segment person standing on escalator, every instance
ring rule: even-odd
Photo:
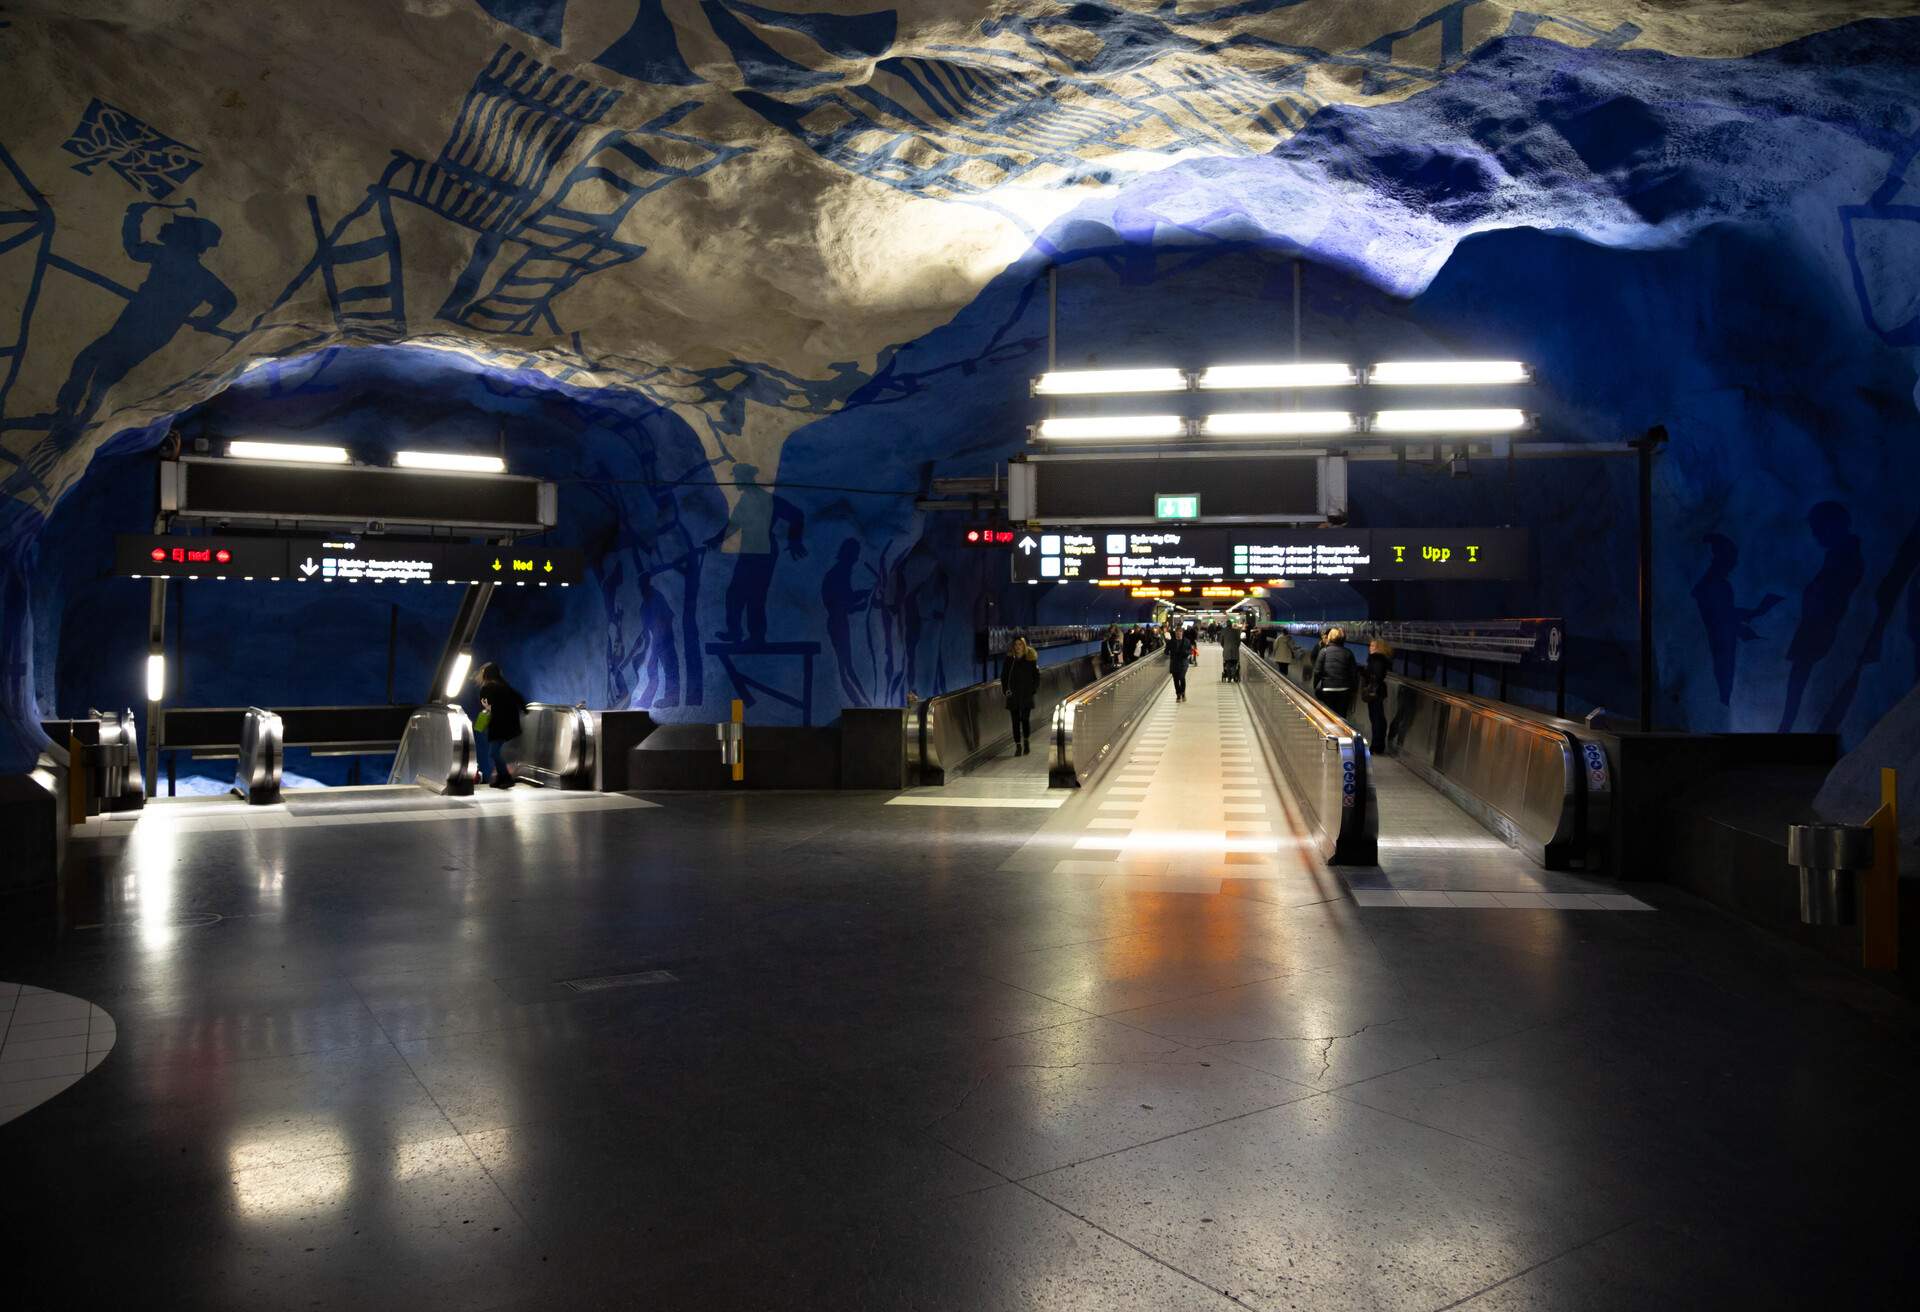
[[[527,705],[525,698],[507,681],[498,663],[490,661],[481,665],[476,675],[482,712],[482,728],[488,745],[492,769],[491,787],[509,789],[515,781],[510,766],[518,763],[521,720]]]
[[[1015,638],[1004,659],[1000,679],[1012,725],[1015,755],[1029,754],[1031,747],[1031,718],[1039,681],[1037,652],[1023,637]]]
[[[1358,673],[1358,662],[1345,643],[1343,630],[1337,626],[1327,630],[1322,643],[1313,657],[1310,683],[1315,695],[1330,712],[1344,720],[1350,712]]]
[[[1376,755],[1391,755],[1386,708],[1393,652],[1392,645],[1382,638],[1374,638],[1369,645],[1369,653],[1360,677],[1361,696],[1369,715],[1369,750]]]
[[[1186,683],[1188,668],[1194,657],[1194,641],[1190,629],[1176,628],[1172,632],[1166,647],[1169,666],[1177,702],[1184,702],[1186,698]]]

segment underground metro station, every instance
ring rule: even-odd
[[[38,0],[0,23],[0,1154],[12,1306],[35,1309],[1880,1309],[1913,1305],[1920,852],[1920,4],[1902,0],[1194,0],[441,0],[431,3]]]

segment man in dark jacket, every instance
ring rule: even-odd
[[[1315,694],[1326,708],[1343,719],[1350,713],[1358,672],[1358,663],[1352,652],[1345,646],[1343,629],[1336,627],[1327,630],[1313,658],[1310,682]]]
[[[515,782],[508,765],[518,760],[517,740],[521,731],[521,720],[527,704],[523,696],[508,683],[499,665],[494,662],[485,662],[477,673],[480,703],[487,721],[485,733],[492,765],[492,787],[508,789]]]
[[[1220,630],[1220,641],[1222,649],[1222,679],[1238,681],[1241,644],[1241,631],[1237,626],[1227,625]]]

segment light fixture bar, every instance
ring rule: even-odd
[[[349,454],[345,448],[337,446],[255,441],[251,440],[236,440],[228,443],[227,455],[234,458],[308,463],[344,464],[349,462]]]
[[[146,663],[146,689],[147,699],[151,702],[158,702],[163,698],[165,687],[166,657],[159,653],[149,653]]]
[[[1046,419],[1038,425],[1037,432],[1040,438],[1050,440],[1092,440],[1113,439],[1126,440],[1182,437],[1186,432],[1186,421],[1177,415],[1147,415],[1143,416],[1096,416]]]
[[[1372,365],[1366,378],[1370,384],[1386,386],[1409,385],[1439,386],[1520,384],[1530,382],[1531,376],[1526,364],[1516,361],[1417,361],[1413,362],[1389,362]]]
[[[393,462],[396,467],[467,472],[503,473],[507,470],[504,460],[496,456],[402,450],[395,454]]]
[[[1356,432],[1358,425],[1354,415],[1341,411],[1298,411],[1294,412],[1228,412],[1209,415],[1202,421],[1200,432],[1202,437],[1248,437],[1304,435],[1333,435]]]
[[[444,691],[445,697],[449,700],[458,697],[465,682],[472,658],[469,651],[463,650],[457,653],[450,668]]]
[[[1203,390],[1266,390],[1351,386],[1360,382],[1358,373],[1352,366],[1342,363],[1304,363],[1300,364],[1260,364],[1213,366],[1203,370],[1197,375],[1197,386]]]
[[[1185,391],[1188,387],[1188,376],[1184,371],[1174,368],[1134,368],[1124,369],[1049,372],[1042,375],[1033,386],[1034,395],[1077,395],[1128,394]]]
[[[1525,412],[1517,409],[1409,409],[1380,411],[1373,416],[1370,427],[1373,432],[1385,434],[1451,434],[1513,432],[1526,428],[1531,421]]]

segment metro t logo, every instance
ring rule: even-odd
[[[1469,553],[1468,557],[1470,565],[1477,563],[1477,546],[1472,545],[1468,545],[1466,549]]]
[[[1406,547],[1396,545],[1392,549],[1395,554],[1395,563],[1404,563]]]

